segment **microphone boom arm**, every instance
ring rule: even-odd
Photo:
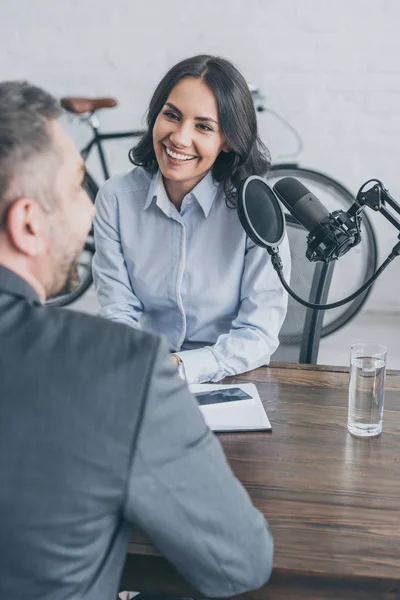
[[[387,204],[398,214],[400,215],[400,206],[384,187],[381,181],[376,179],[371,179],[362,185],[356,197],[356,201],[348,211],[348,215],[357,214],[358,210],[367,206],[376,212],[379,212],[400,232],[400,221],[384,206]],[[364,191],[365,186],[373,181],[376,184],[366,191]]]

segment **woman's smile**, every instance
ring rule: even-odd
[[[166,145],[162,143],[169,162],[174,165],[178,165],[181,166],[193,161],[194,159],[198,159],[199,157],[195,155],[191,155],[186,153],[182,153],[177,150],[174,150]]]

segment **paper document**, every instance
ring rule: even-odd
[[[271,425],[262,403],[255,385],[250,383],[243,384],[190,384],[190,391],[196,398],[204,418],[210,429],[216,432],[241,431],[272,430]]]

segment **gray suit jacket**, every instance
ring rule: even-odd
[[[252,505],[249,496],[231,472],[217,439],[208,429],[192,396],[177,375],[164,342],[158,337],[92,316],[43,306],[33,289],[14,273],[0,265],[0,600],[115,600],[132,524],[141,527],[154,544],[201,593],[208,596],[231,596],[262,585],[268,579],[272,566],[273,542],[264,518]]]

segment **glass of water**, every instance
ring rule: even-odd
[[[387,356],[387,349],[383,346],[372,343],[358,343],[351,346],[350,363],[348,430],[352,435],[359,437],[369,437],[378,436],[382,430],[382,425],[384,401],[384,392]]]

